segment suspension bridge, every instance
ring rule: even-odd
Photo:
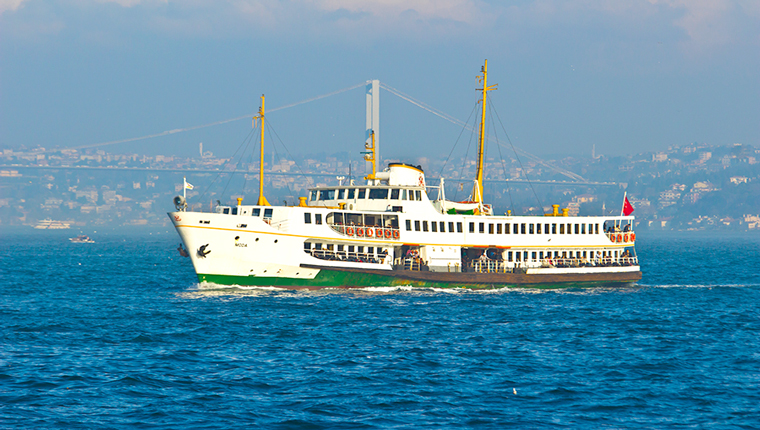
[[[414,105],[444,120],[471,132],[475,132],[474,126],[451,115],[445,113],[399,90],[377,80],[370,80],[337,90],[266,110],[268,114],[313,102],[360,88],[364,87],[366,95],[366,134],[365,139],[369,139],[370,133],[374,132],[377,158],[380,159],[380,133],[379,110],[380,89]],[[567,178],[563,181],[540,181],[524,179],[489,180],[483,182],[496,183],[525,183],[554,185],[617,186],[615,182],[597,182],[589,181],[575,173],[555,165],[523,149],[515,146],[510,141],[508,148],[512,149],[517,157],[524,157],[542,166]],[[255,112],[230,118],[193,126],[173,129],[151,134],[135,137],[89,144],[74,147],[49,149],[35,152],[35,154],[59,152],[65,149],[82,150],[151,139],[220,125],[251,118]],[[495,139],[491,135],[485,138],[492,143],[507,148],[505,144]],[[294,175],[320,176],[325,174],[306,174],[302,173]]]

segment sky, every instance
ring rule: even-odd
[[[527,0],[505,1],[457,0],[0,0],[0,148],[81,147],[199,126],[256,113],[263,93],[269,110],[376,79],[455,118],[466,121],[479,99],[477,75],[488,58],[489,82],[499,86],[488,96],[502,123],[495,122],[490,132],[508,136],[516,146],[546,158],[568,155],[589,156],[594,145],[598,154],[616,155],[652,151],[695,142],[721,145],[739,143],[760,146],[760,0]],[[267,117],[278,139],[293,154],[360,152],[364,141],[365,105],[362,87],[327,98],[270,113]],[[382,90],[380,96],[380,145],[383,158],[416,159],[446,155],[455,145],[463,149],[471,137],[459,127]],[[251,132],[250,118],[202,128],[102,147],[107,152],[196,156],[200,142],[217,156],[231,156]]]

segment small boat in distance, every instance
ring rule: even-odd
[[[80,235],[78,236],[73,238],[69,238],[69,240],[73,243],[95,243],[94,240],[85,235]]]

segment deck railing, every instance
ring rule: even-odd
[[[335,251],[320,249],[313,249],[305,252],[314,257],[319,259],[331,261],[339,261],[363,263],[382,264],[385,259],[385,255],[339,251]]]
[[[508,262],[501,260],[474,260],[469,265],[468,270],[477,273],[513,273],[515,269],[536,268],[552,268],[597,267],[607,267],[634,266],[638,265],[638,261],[637,257],[620,257],[616,260],[610,257],[591,260],[587,259],[572,259],[568,258],[560,259],[546,259],[538,261]]]

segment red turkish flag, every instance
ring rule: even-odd
[[[634,212],[634,209],[627,198],[626,196],[625,198],[623,208],[623,213],[625,216],[629,216],[630,214]]]

